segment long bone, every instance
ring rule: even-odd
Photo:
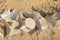
[[[18,21],[20,25],[19,25],[21,28],[22,21],[21,14],[20,16],[19,12],[15,12],[15,10],[9,9],[7,10],[6,10],[1,14],[1,18],[5,20],[7,22],[11,22],[11,20],[17,20]],[[18,28],[19,28],[19,27],[18,26]]]
[[[19,15],[18,20],[10,20],[10,22],[6,22],[7,33],[7,37],[10,36],[12,36],[18,33],[19,33],[20,30],[19,29],[21,25],[21,19],[19,19],[20,17]]]

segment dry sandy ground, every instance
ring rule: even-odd
[[[60,0],[42,0],[44,1],[40,0],[0,0],[0,10],[2,11],[4,9],[13,8],[11,9],[16,9],[16,11],[23,12],[28,11],[32,11],[31,7],[32,8],[33,7],[38,10],[41,11],[41,10],[46,13],[51,13],[55,12],[60,9]]]
[[[38,10],[40,11],[41,10],[46,13],[52,13],[57,11],[58,9],[59,11],[60,5],[60,0],[0,0],[0,13],[5,9],[9,9],[9,8],[13,9],[17,9],[15,10],[21,12],[32,11],[31,7],[32,8],[33,7]],[[60,28],[59,27],[55,27],[51,29],[48,28],[48,29],[41,32],[42,33],[36,33],[39,31],[37,31],[31,35],[32,34],[21,32],[16,35],[13,36],[9,38],[5,38],[5,39],[0,38],[0,40],[60,40]],[[57,10],[56,11],[56,9],[57,9]]]
[[[32,34],[21,32],[17,34],[12,36],[12,37],[7,38],[9,39],[6,38],[2,40],[60,40],[60,35],[59,31],[60,33],[60,28],[58,27],[54,27],[53,29],[49,29],[48,27],[48,29],[41,32],[42,33],[38,33],[38,31],[37,31],[31,35]]]

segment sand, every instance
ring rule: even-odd
[[[39,11],[41,10],[46,13],[53,13],[59,11],[60,5],[60,0],[0,0],[0,13],[2,13],[4,9],[15,9],[15,10],[20,12],[33,11],[32,8],[33,7]],[[32,34],[27,33],[23,32],[17,33],[19,34],[14,35],[11,37],[2,39],[1,37],[0,40],[60,40],[60,28],[59,27],[55,27],[51,29],[47,28],[49,29],[43,31],[40,33],[38,33],[38,30]],[[56,9],[57,9],[57,10],[56,11]]]

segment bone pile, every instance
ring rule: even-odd
[[[44,17],[41,15],[42,14],[36,11],[30,12],[21,13],[14,11],[16,10],[8,9],[7,9],[5,10],[4,11],[1,15],[0,13],[0,37],[4,38],[5,37],[9,37],[18,33],[21,31],[25,32],[29,32],[36,28],[38,28],[39,31],[42,31],[48,29],[46,28],[51,28],[55,26],[58,26],[59,28],[60,24],[59,26],[60,22],[60,12],[57,12],[49,16]]]

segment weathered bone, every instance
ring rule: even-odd
[[[49,24],[48,23],[49,27],[54,27],[56,23],[56,21],[53,17],[52,19],[52,16],[48,16],[50,17],[46,17],[46,21],[47,20]]]
[[[10,24],[6,23],[7,33],[7,37],[10,36],[14,35],[18,33],[19,33],[20,30],[14,28],[20,25],[19,24],[18,21],[11,20],[13,21],[10,22],[12,22],[11,26]]]
[[[43,30],[47,28],[48,27],[48,23],[46,19],[41,16],[40,13],[36,12],[31,12],[33,13],[25,13],[24,16],[27,17],[33,18],[36,22],[36,24],[39,30],[43,29],[41,30]]]
[[[56,19],[60,19],[60,12],[57,12],[53,14],[52,17],[52,18]]]
[[[34,20],[32,18],[28,18],[25,20],[25,24],[19,29],[26,32],[28,32],[34,29],[36,24]]]
[[[35,20],[37,21],[37,26],[38,24],[39,21],[40,23],[42,31],[43,30],[48,28],[48,24],[47,20],[43,17],[41,16],[39,12],[32,12],[37,15],[37,19],[40,21]]]
[[[1,15],[1,18],[6,20],[7,21],[16,20],[19,15],[18,14],[17,12],[16,14],[14,9],[11,13],[10,10],[9,8],[9,10],[5,10]]]
[[[55,27],[60,27],[60,20],[57,20],[56,23]]]
[[[15,35],[13,34],[19,33],[20,30],[14,28],[18,28],[16,27],[20,26],[21,21],[21,17],[19,13],[15,13],[15,10],[11,11],[10,12],[10,8],[9,10],[5,10],[3,13],[2,15],[1,13],[1,18],[5,20],[6,21],[5,24],[7,31],[6,29],[7,34],[7,38],[9,36]]]

